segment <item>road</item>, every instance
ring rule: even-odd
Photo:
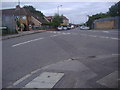
[[[118,79],[116,75],[117,75],[118,67],[118,31],[110,30],[111,31],[99,30],[79,30],[79,28],[77,28],[73,30],[61,31],[49,31],[41,33],[23,36],[15,38],[5,40],[4,39],[2,43],[3,47],[3,52],[2,56],[3,60],[2,64],[3,70],[3,77],[2,75],[3,81],[3,88],[6,87],[15,85],[14,86],[21,87],[18,82],[16,85],[15,82],[20,79],[32,72],[46,66],[50,66],[51,67],[45,71],[52,71],[56,71],[54,72],[60,71],[64,72],[65,76],[62,80],[57,83],[54,87],[60,87],[66,88],[64,87],[73,88],[86,88],[90,87],[94,88],[107,87],[117,87],[117,83],[113,83],[112,85],[108,85],[110,84],[108,78],[107,80],[108,84],[102,84],[102,82],[106,82],[104,78],[105,77],[112,75],[111,77],[114,79]],[[57,63],[59,62],[63,62],[66,60],[72,60],[61,64]]]

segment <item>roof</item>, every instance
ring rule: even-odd
[[[4,9],[0,11],[2,11],[2,15],[30,15],[30,11],[29,11],[24,8],[18,8],[20,9],[13,8],[15,9]]]
[[[54,16],[46,16],[47,19],[53,19]],[[61,17],[65,20],[69,20],[67,17],[63,16]]]
[[[46,18],[51,18],[52,20],[53,16],[46,16]]]
[[[2,15],[21,15],[32,16],[42,23],[46,23],[48,21],[43,17],[38,16],[33,13],[32,13],[28,10],[24,8],[20,8],[20,6],[16,6],[16,8],[10,9],[6,9],[0,10],[1,12],[2,10]]]
[[[69,20],[67,17],[63,16],[62,16],[64,20]]]
[[[117,17],[110,17],[97,19],[93,22],[102,22],[112,20],[119,20],[120,18],[119,16],[115,16]]]
[[[46,17],[40,17],[32,13],[30,15],[32,16],[42,23],[47,23],[48,21],[44,18]]]

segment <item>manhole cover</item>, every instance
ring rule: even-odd
[[[96,58],[96,56],[88,56],[88,58]]]

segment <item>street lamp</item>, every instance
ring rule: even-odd
[[[58,5],[60,6],[57,6],[58,16],[59,14],[59,7],[62,7],[62,5]]]

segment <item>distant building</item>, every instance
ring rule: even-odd
[[[53,16],[46,16],[46,19],[50,22],[54,21],[53,20]]]
[[[99,19],[95,20],[93,24],[93,28],[96,29],[120,29],[120,17],[118,16],[114,17],[111,17]]]
[[[64,16],[62,17],[63,19],[63,23],[61,24],[65,25],[69,25],[69,19]]]
[[[8,27],[9,30],[14,32],[16,29],[17,25],[16,21],[18,20],[20,24],[24,24],[26,27],[25,31],[26,30],[30,30],[29,27],[29,25],[39,25],[40,26],[49,21],[44,17],[40,17],[32,13],[28,10],[24,8],[22,8],[18,5],[17,4],[16,8],[10,9],[6,9],[0,10],[1,12],[2,10],[2,26],[4,26]]]
[[[69,19],[67,17],[63,16],[62,19],[63,17],[63,21],[61,22],[64,22],[60,24],[65,25],[69,25]],[[52,22],[54,17],[55,16],[46,16],[47,20],[49,20],[49,22]]]

